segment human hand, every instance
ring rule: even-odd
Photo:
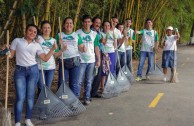
[[[99,59],[96,63],[96,67],[100,67],[100,61]]]
[[[87,52],[87,47],[86,49],[85,45],[83,45],[83,52]]]

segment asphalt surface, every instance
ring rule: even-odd
[[[78,116],[58,121],[51,124],[41,124],[41,125],[36,122],[33,122],[37,125],[56,126],[194,126],[194,72],[194,47],[182,46],[178,48],[178,66],[177,70],[179,82],[175,84],[169,83],[153,83],[138,82],[134,83],[128,92],[123,93],[117,97],[109,99],[93,99],[90,105],[85,107],[88,109],[85,112]]]

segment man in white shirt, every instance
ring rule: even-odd
[[[165,37],[163,44],[164,48],[163,49],[162,61],[162,65],[164,76],[164,81],[167,81],[167,68],[170,68],[171,70],[171,75],[173,75],[176,65],[176,54],[175,56],[177,48],[176,41],[177,43],[177,41],[180,37],[179,32],[178,34],[178,29],[175,29],[175,35],[171,34],[173,33],[173,28],[172,26],[168,26],[166,30],[166,34],[167,34]]]
[[[158,35],[156,31],[152,29],[153,24],[152,20],[148,18],[147,20],[146,18],[146,28],[142,30],[138,31],[136,31],[136,34],[138,34],[142,35],[142,44],[141,48],[140,61],[138,67],[137,76],[136,81],[138,81],[142,80],[142,73],[143,67],[147,56],[148,58],[148,66],[146,74],[146,79],[149,79],[148,74],[148,73],[150,70],[153,64],[153,60],[154,52],[155,50],[155,53],[158,47]]]

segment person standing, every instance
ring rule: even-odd
[[[11,44],[10,49],[11,55],[10,53],[10,58],[13,58],[16,53],[16,64],[14,74],[14,81],[16,93],[16,100],[14,109],[15,119],[15,126],[21,126],[20,120],[21,121],[23,106],[25,98],[26,100],[26,113],[25,118],[26,118],[25,122],[26,126],[33,126],[32,122],[31,121],[32,111],[34,103],[34,97],[36,85],[38,81],[39,77],[39,71],[36,59],[36,55],[37,55],[44,61],[48,61],[53,54],[56,48],[56,44],[53,44],[53,45],[50,50],[47,54],[45,54],[39,43],[38,43],[34,40],[38,33],[38,28],[37,26],[33,24],[29,24],[26,28],[26,32],[24,37],[22,38],[15,38]]]
[[[93,81],[94,76],[93,71],[94,73],[94,68],[95,66],[98,67],[100,66],[100,56],[99,45],[99,41],[97,33],[91,30],[90,28],[92,24],[92,20],[90,16],[88,15],[83,15],[82,19],[83,29],[80,29],[75,32],[80,35],[83,42],[83,45],[86,47],[87,51],[85,52],[80,52],[81,62],[80,66],[80,70],[78,82],[79,86],[79,93],[81,90],[82,84],[85,77],[84,90],[84,104],[86,105],[90,104],[91,96],[91,85]],[[95,53],[97,58],[96,65],[95,63]]]
[[[131,28],[132,23],[132,19],[131,18],[127,18],[125,21],[126,29],[127,33],[127,37],[128,41],[126,44],[126,61],[127,65],[131,72],[132,72],[132,70],[131,66],[132,68],[131,63],[132,61],[131,60],[132,56],[131,58],[132,54],[132,52],[133,46],[132,48],[132,43],[135,43],[136,38],[134,30]]]
[[[116,27],[119,22],[117,17],[115,16],[111,18],[111,27],[109,32],[112,36],[113,34],[113,39],[117,42],[114,43],[115,45],[114,44],[115,50],[118,50],[118,45],[122,44],[124,41],[126,36],[122,37],[120,30],[119,31]],[[115,77],[118,72],[116,68],[117,68],[117,52],[115,55],[115,68],[113,74]]]
[[[65,31],[61,33],[61,37],[59,32],[56,37],[56,38],[58,45],[58,47],[62,45],[65,49],[63,52],[63,58],[61,55],[59,59],[59,63],[58,82],[58,89],[63,82],[62,75],[62,60],[64,61],[64,65],[65,79],[66,83],[68,83],[70,88],[77,97],[79,97],[79,92],[80,94],[78,87],[79,89],[78,81],[79,75],[80,57],[79,51],[84,52],[86,52],[86,49],[84,45],[83,44],[81,37],[75,32],[73,30],[74,25],[73,24],[73,19],[70,17],[68,17],[64,19],[62,26],[64,30]],[[60,55],[56,55],[57,58]],[[58,53],[59,49],[59,47],[57,51]]]
[[[158,35],[156,31],[152,29],[153,23],[151,19],[149,18],[147,19],[146,20],[146,28],[142,30],[138,31],[136,31],[136,34],[138,34],[142,35],[142,43],[141,48],[140,59],[138,67],[137,76],[136,81],[138,81],[142,80],[142,73],[143,67],[147,56],[148,58],[148,66],[146,74],[146,79],[150,79],[149,78],[148,74],[150,70],[153,65],[153,60],[154,52],[156,52],[158,47]]]
[[[104,48],[103,52],[102,63],[103,68],[102,72],[101,87],[101,91],[103,92],[104,90],[105,82],[107,79],[108,74],[109,72],[114,73],[115,73],[115,69],[116,53],[115,54],[116,42],[118,42],[114,38],[113,32],[110,32],[111,25],[110,22],[106,21],[103,24],[103,32],[101,33],[102,35],[102,40]],[[108,67],[109,67],[110,71],[106,71],[106,67],[104,67],[108,65],[107,64],[106,62],[109,62],[110,60],[110,63]]]
[[[173,28],[172,26],[168,26],[166,30],[166,34],[165,39],[163,43],[164,49],[163,47],[162,61],[162,65],[164,76],[164,80],[166,83],[167,79],[167,68],[170,68],[171,70],[171,75],[170,82],[172,82],[172,76],[174,72],[176,65],[176,58],[177,58],[175,54],[177,50],[177,43],[176,45],[177,40],[181,37],[180,36],[178,32],[178,30],[176,27],[175,32],[177,34],[173,35]]]
[[[96,70],[98,70],[97,74],[94,78],[92,85],[91,92],[91,97],[100,98],[101,98],[101,94],[98,93],[98,90],[100,85],[101,75],[102,70],[102,66],[101,64],[99,68],[96,68]],[[96,32],[97,32],[98,38],[99,41],[101,38],[101,33],[100,29],[101,25],[101,19],[99,17],[95,17],[92,19],[93,25],[92,23],[91,30],[92,30]],[[100,57],[102,60],[102,54],[103,46],[101,41],[99,44],[100,53]]]
[[[46,55],[50,50],[52,47],[55,42],[56,44],[56,40],[50,36],[51,30],[51,26],[50,22],[45,20],[41,22],[41,27],[42,35],[39,35],[37,40],[35,40],[39,43],[43,50]],[[42,61],[42,65],[45,81],[46,86],[49,88],[51,87],[51,84],[53,79],[56,66],[55,61],[54,55],[53,54],[47,62]],[[37,58],[38,65],[39,69],[39,79],[37,84],[38,88],[38,94],[39,94],[43,86],[43,83],[41,69],[41,63],[39,58]]]

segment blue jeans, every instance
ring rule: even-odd
[[[46,86],[50,88],[53,80],[55,69],[50,69],[52,70],[43,70],[45,81]],[[37,84],[38,86],[38,95],[40,93],[44,83],[43,83],[41,70],[39,70],[39,79]]]
[[[126,50],[126,63],[130,71],[131,71],[131,57],[132,49],[128,50]]]
[[[84,89],[84,99],[86,100],[90,100],[90,97],[91,85],[93,81],[94,76],[93,72],[94,72],[95,63],[81,63],[79,69],[80,67],[80,73],[77,74],[79,74],[78,85],[79,83],[78,87],[79,95],[80,95],[81,88],[83,83],[84,78],[85,78]]]
[[[69,86],[71,90],[72,90],[75,95],[75,96],[79,97],[78,86],[79,70],[79,66],[76,66],[76,67],[69,69],[68,69],[64,67],[64,76],[66,84],[69,82]],[[63,82],[62,73],[62,63],[60,59],[59,62],[59,67],[58,82],[58,88],[60,87]]]
[[[31,119],[32,111],[34,103],[34,97],[36,85],[39,77],[39,73],[38,66],[37,64],[29,67],[24,67],[16,65],[15,68],[14,75],[14,79],[16,94],[16,99],[14,111],[15,111],[15,121],[16,123],[21,121],[22,112],[23,108],[23,104],[25,99],[27,100],[26,103],[26,119]]]
[[[116,68],[116,76],[118,74],[120,66],[119,68],[119,62],[120,62],[121,68],[124,66],[125,60],[125,56],[124,58],[125,55],[124,54],[126,53],[118,51],[119,59],[120,61],[118,61],[118,58],[117,61],[116,65],[117,63]]]
[[[142,72],[143,68],[146,58],[147,56],[148,58],[148,66],[146,74],[147,75],[150,70],[151,67],[152,69],[153,61],[153,52],[149,52],[141,51],[140,62],[139,61],[137,76],[142,77]]]

